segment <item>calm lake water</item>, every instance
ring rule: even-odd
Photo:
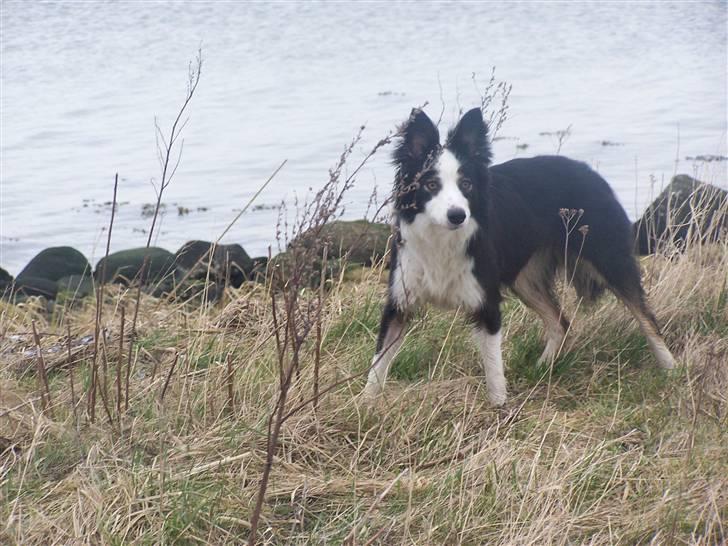
[[[0,265],[15,274],[43,247],[74,245],[94,262],[102,255],[113,185],[114,173],[120,173],[119,210],[114,227],[112,250],[145,245],[149,219],[142,216],[142,207],[156,198],[150,180],[159,178],[154,135],[155,115],[166,132],[185,94],[187,64],[202,43],[204,62],[202,80],[190,108],[181,164],[163,199],[168,207],[155,243],[173,251],[190,238],[214,240],[283,159],[289,162],[259,198],[258,204],[275,205],[323,184],[347,141],[366,123],[362,146],[353,154],[355,160],[409,114],[410,108],[429,100],[428,113],[437,120],[444,102],[443,126],[454,122],[459,105],[466,110],[479,102],[472,75],[485,84],[494,65],[497,78],[513,84],[509,117],[494,145],[496,161],[557,151],[557,138],[544,134],[571,127],[560,153],[591,163],[610,181],[629,214],[634,218],[677,170],[726,186],[726,162],[703,163],[685,158],[708,154],[726,155],[726,2],[413,3],[343,2],[286,3],[189,2],[3,2],[1,6],[2,90],[1,96]],[[245,214],[223,241],[242,243],[251,255],[264,254],[275,239],[276,211],[265,207]],[[387,194],[392,176],[386,149],[362,171],[346,202],[347,218],[362,217],[375,185],[380,196]],[[180,217],[176,206],[192,211]]]

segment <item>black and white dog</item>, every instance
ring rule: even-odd
[[[558,354],[569,325],[554,294],[554,278],[564,267],[579,296],[592,301],[608,287],[634,314],[661,368],[671,369],[676,363],[661,337],[656,321],[645,302],[638,265],[633,254],[633,233],[630,221],[605,180],[585,164],[559,156],[545,156],[513,160],[493,167],[486,126],[479,108],[465,113],[441,147],[438,129],[423,111],[413,110],[393,157],[396,170],[394,201],[396,232],[392,246],[388,298],[383,313],[375,356],[364,393],[369,398],[381,392],[392,361],[403,340],[407,318],[411,311],[423,303],[466,310],[474,325],[474,339],[479,347],[490,401],[497,406],[506,401],[506,385],[501,354],[501,288],[508,287],[543,320],[547,345],[539,360],[549,362]]]

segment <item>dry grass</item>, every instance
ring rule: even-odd
[[[490,408],[479,375],[476,353],[461,315],[428,309],[414,322],[381,401],[373,408],[356,400],[363,378],[344,385],[323,396],[316,413],[310,405],[283,423],[258,539],[274,544],[349,543],[362,544],[716,544],[725,540],[728,507],[728,242],[643,260],[648,296],[681,368],[668,375],[657,370],[645,342],[627,311],[610,296],[590,310],[571,302],[570,347],[555,364],[552,375],[534,365],[541,348],[535,316],[514,299],[505,303],[505,348],[511,397],[504,410]],[[267,420],[278,393],[278,367],[267,288],[248,283],[211,308],[189,307],[142,296],[132,359],[129,410],[117,415],[116,362],[127,360],[117,347],[122,306],[130,316],[136,294],[118,287],[106,291],[103,321],[108,333],[99,377],[110,412],[100,409],[95,423],[89,423],[83,393],[88,386],[90,352],[80,340],[94,331],[94,303],[73,307],[59,305],[49,317],[38,302],[0,307],[0,544],[240,543],[245,539],[265,457]],[[331,289],[322,314],[321,386],[367,368],[373,351],[386,273],[381,267],[358,272],[357,281],[341,279]],[[36,321],[41,334],[53,408],[42,411],[31,322]],[[291,406],[311,396],[313,341],[302,352],[301,374],[290,391]],[[73,417],[69,371],[73,371],[78,418]],[[232,405],[229,398],[228,358],[234,367]],[[66,324],[71,322],[71,361],[68,365]]]

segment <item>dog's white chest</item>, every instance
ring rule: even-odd
[[[398,257],[390,289],[392,297],[401,309],[409,308],[425,303],[431,303],[441,307],[451,308],[460,306],[473,311],[479,309],[484,302],[484,293],[474,274],[474,262],[467,252],[467,244],[478,228],[473,220],[470,229],[451,231],[436,227],[421,226],[416,220],[410,225],[402,225],[401,232],[403,243],[398,251]]]

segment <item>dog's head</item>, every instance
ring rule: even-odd
[[[449,132],[445,145],[441,146],[437,127],[423,111],[414,109],[402,130],[402,138],[394,153],[394,163],[397,171],[394,188],[395,207],[401,219],[411,224],[418,215],[424,215],[427,221],[444,229],[456,230],[467,226],[478,203],[485,202],[489,177],[490,149],[486,127],[479,107],[466,112],[456,126]]]

